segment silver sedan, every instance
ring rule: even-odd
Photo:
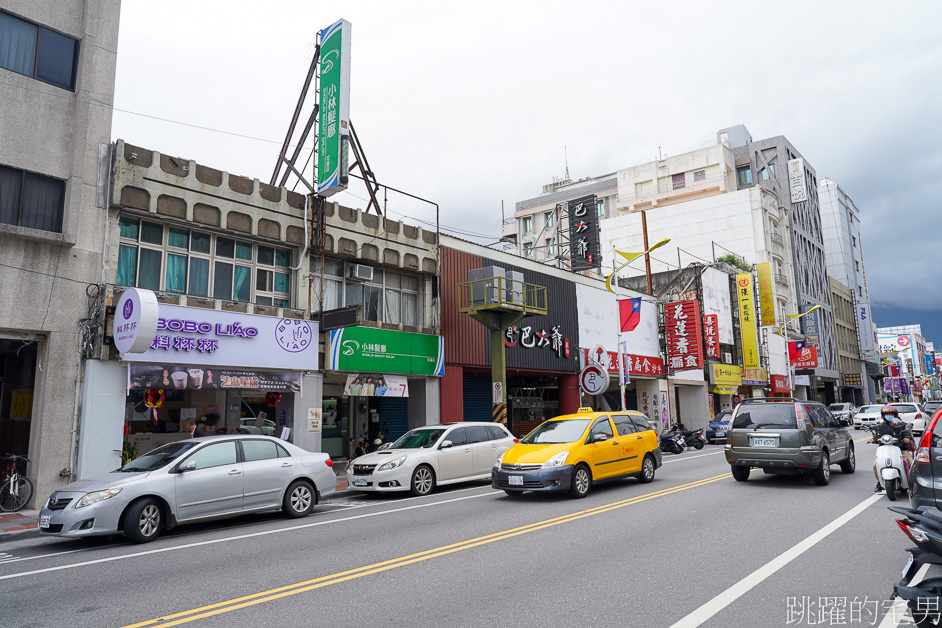
[[[40,512],[39,529],[42,534],[67,537],[107,535],[123,532],[130,541],[140,543],[152,541],[164,530],[185,522],[280,509],[289,517],[305,517],[320,500],[335,492],[336,478],[328,454],[309,452],[284,441],[261,435],[238,435],[205,437],[166,444],[109,473],[74,482],[54,492]]]

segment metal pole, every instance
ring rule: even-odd
[[[794,386],[790,356],[788,338],[788,322],[786,314],[786,320],[783,326],[785,343],[786,343],[786,351],[787,371],[789,395],[790,397],[794,398]]]
[[[650,258],[646,220],[646,213],[643,209],[642,213],[643,242],[645,251],[645,260],[647,284],[649,294],[653,295],[651,272]]]
[[[617,274],[617,262],[613,261],[613,265],[615,269],[616,274],[614,278],[615,282],[616,308],[618,309],[617,324],[617,352],[619,367],[620,411],[626,411],[625,392],[626,385],[625,379],[624,359],[622,349],[620,312],[620,289]]]

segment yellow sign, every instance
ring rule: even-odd
[[[752,277],[751,273],[738,274],[736,283],[740,318],[740,330],[744,367],[749,368],[760,368],[760,363],[756,327],[755,312],[753,294]]]
[[[736,387],[740,386],[742,379],[741,375],[742,373],[741,368],[737,365],[720,364],[712,363],[713,375],[713,383],[718,386],[731,387]]]
[[[33,390],[19,390],[13,392],[12,406],[10,418],[31,418],[31,414],[33,398]]]
[[[713,386],[713,392],[717,394],[730,395],[734,395],[738,394],[738,387],[734,386],[718,386]]]
[[[742,370],[742,381],[743,385],[760,386],[767,386],[769,381],[767,369],[763,368],[755,369],[747,369],[743,367]]]
[[[761,324],[764,326],[770,326],[776,324],[774,291],[772,277],[771,266],[770,262],[758,264],[757,271],[758,275],[759,295],[761,310]]]

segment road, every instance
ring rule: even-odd
[[[847,476],[834,467],[829,487],[818,487],[808,479],[753,474],[745,484],[732,480],[720,444],[666,458],[653,483],[644,486],[632,479],[596,486],[583,501],[530,493],[516,500],[480,484],[445,487],[425,498],[340,493],[304,520],[286,520],[275,514],[180,528],[148,545],[129,545],[119,539],[77,542],[28,537],[0,543],[0,596],[4,626],[353,626],[376,625],[439,626],[720,626],[897,625],[903,614],[889,613],[888,597],[907,557],[908,540],[896,527],[885,496],[873,496],[872,445],[858,441],[858,472]]]

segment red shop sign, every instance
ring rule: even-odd
[[[703,369],[702,342],[702,328],[699,302],[695,300],[666,303],[665,308],[668,366],[670,370]]]

